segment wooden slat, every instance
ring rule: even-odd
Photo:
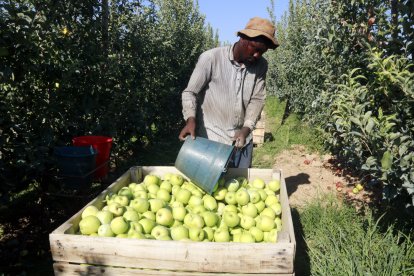
[[[292,272],[293,265],[292,260],[294,246],[289,243],[243,243],[191,242],[146,240],[124,239],[93,237],[78,235],[50,235],[52,253],[55,261],[60,261],[130,267],[156,269],[179,270],[207,272],[251,273],[255,272],[268,273],[283,273]]]
[[[250,244],[234,243],[160,241],[96,237],[92,237],[75,234],[84,208],[59,227],[49,235],[53,260],[63,263],[70,263],[97,264],[126,267],[154,269],[177,270],[184,270],[199,273],[264,273],[290,275],[294,272],[293,265],[296,245],[285,183],[281,171],[269,169],[229,169],[226,176],[244,176],[251,180],[259,177],[267,182],[273,179],[281,179],[280,199],[282,206],[282,230],[279,234],[278,243],[254,243]],[[163,175],[168,172],[179,173],[175,167],[133,167],[125,173],[97,197],[88,204],[102,207],[102,201],[108,193],[116,192],[122,187],[132,182],[140,183],[144,175],[150,174]]]
[[[210,276],[227,275],[229,274],[217,273],[212,273],[192,272],[182,271],[160,270],[139,269],[129,268],[109,267],[105,266],[83,265],[65,263],[59,262],[54,263],[54,272],[56,276],[65,275],[71,275],[75,276],[82,275],[94,275],[115,276],[142,275],[146,276],[159,275],[163,276],[164,275],[179,276],[177,275],[190,276]],[[269,274],[256,273],[248,274],[230,274],[233,276],[264,276]],[[290,274],[270,274],[276,276],[294,276],[294,273]]]

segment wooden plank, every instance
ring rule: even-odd
[[[137,268],[175,270],[183,270],[204,273],[278,273],[284,275],[290,275],[294,272],[293,265],[296,245],[287,194],[284,179],[281,171],[269,169],[229,169],[226,176],[244,176],[251,180],[259,177],[267,182],[273,179],[281,179],[280,199],[282,206],[282,230],[277,243],[254,243],[250,244],[234,243],[160,241],[152,240],[142,240],[96,237],[75,235],[82,212],[84,208],[50,234],[50,240],[52,256],[55,261],[67,263],[95,264]],[[88,204],[102,207],[102,201],[108,193],[114,193],[131,182],[140,183],[144,175],[150,174],[163,175],[168,172],[180,173],[175,167],[133,167],[125,173],[97,197]]]
[[[176,276],[181,275],[186,276],[210,276],[227,275],[222,273],[212,273],[192,272],[182,271],[160,270],[138,269],[131,268],[111,267],[105,266],[83,265],[65,263],[59,262],[54,263],[54,272],[56,276],[65,275],[71,275],[75,276],[82,275],[102,275],[106,276],[143,275],[151,276],[152,275],[167,275]],[[233,276],[265,276],[269,274],[255,273],[246,274],[230,274]],[[272,274],[270,275],[277,276],[294,276],[294,272],[290,274]]]
[[[241,243],[195,242],[165,241],[151,240],[122,239],[73,235],[51,236],[51,248],[55,261],[63,261],[77,263],[81,263],[153,269],[179,270],[207,272],[251,273],[255,272],[268,273],[283,273],[292,272],[293,264],[294,246],[289,243],[251,243],[245,244]]]

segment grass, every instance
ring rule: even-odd
[[[297,114],[289,114],[284,120],[284,117],[286,102],[281,102],[275,97],[268,97],[264,109],[266,117],[265,135],[264,144],[260,147],[255,148],[253,156],[253,167],[263,168],[266,167],[268,168],[273,166],[274,160],[274,156],[285,150],[290,148],[294,145],[303,145],[309,152],[323,152],[323,142],[318,134],[317,130],[300,120]]]
[[[392,275],[414,275],[414,245],[412,237],[407,236],[400,232],[392,226],[382,227],[383,223],[382,219],[376,220],[369,214],[357,214],[355,208],[349,205],[329,196],[324,196],[310,203],[301,211],[299,215],[308,251],[310,266],[310,275]]]

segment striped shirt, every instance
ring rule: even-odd
[[[183,115],[185,120],[191,117],[195,117],[197,124],[196,135],[227,144],[232,144],[235,133],[243,127],[247,127],[253,130],[260,115],[263,108],[266,94],[265,87],[265,79],[268,66],[266,60],[262,57],[254,64],[247,67],[243,64],[240,64],[234,60],[233,51],[234,45],[211,49],[201,54],[189,81],[187,88],[183,91],[182,96]],[[250,142],[252,138],[252,132],[246,139],[246,144]]]

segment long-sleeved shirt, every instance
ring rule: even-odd
[[[240,64],[234,60],[233,51],[234,45],[211,49],[201,54],[189,81],[187,88],[183,91],[182,96],[183,115],[185,120],[191,117],[195,117],[197,124],[196,135],[227,144],[232,144],[235,133],[243,127],[247,127],[253,130],[264,106],[266,93],[265,88],[265,81],[268,65],[266,60],[262,57],[254,64],[246,67],[244,64]],[[246,139],[246,145],[253,138],[251,133]]]

